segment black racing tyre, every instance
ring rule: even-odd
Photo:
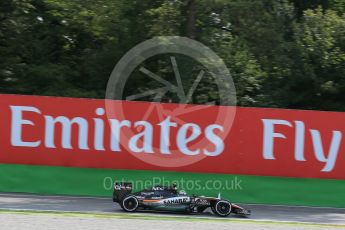
[[[134,196],[132,195],[128,195],[130,196],[126,196],[121,202],[121,206],[124,211],[129,212],[135,212],[137,209],[139,205],[138,199]]]
[[[215,202],[213,206],[211,208],[214,214],[215,214],[222,217],[226,217],[231,214],[232,206],[230,202],[226,200],[220,200],[216,202]]]

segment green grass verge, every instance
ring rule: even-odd
[[[112,184],[114,180],[123,180],[135,182],[134,187],[138,190],[156,183],[168,184],[170,182],[177,181],[180,187],[185,190],[190,194],[194,193],[200,195],[217,196],[219,191],[223,197],[229,199],[234,202],[270,204],[297,205],[332,207],[345,207],[345,200],[343,194],[345,190],[345,180],[289,178],[218,174],[193,173],[150,171],[77,168],[40,166],[14,165],[0,164],[0,192],[20,192],[41,194],[58,195],[99,196],[110,197],[112,192]]]

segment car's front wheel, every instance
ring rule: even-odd
[[[137,209],[139,205],[138,199],[134,196],[130,195],[131,196],[127,196],[122,200],[121,205],[122,209],[127,212],[135,212]]]
[[[219,200],[213,204],[211,208],[214,213],[215,214],[222,217],[226,217],[226,216],[230,215],[232,208],[232,206],[230,202],[226,200]]]

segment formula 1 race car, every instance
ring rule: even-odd
[[[119,203],[122,209],[127,212],[134,212],[140,210],[166,211],[171,212],[196,213],[203,213],[207,208],[211,208],[212,212],[218,216],[225,217],[231,214],[231,213],[242,216],[249,216],[251,212],[235,204],[233,204],[226,200],[220,198],[220,194],[218,197],[193,196],[189,196],[183,191],[178,191],[175,183],[171,186],[160,186],[162,185],[155,186],[150,189],[145,189],[138,192],[132,193],[132,183],[123,183],[114,183],[113,201]]]

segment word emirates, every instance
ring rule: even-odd
[[[94,150],[105,151],[104,141],[105,131],[105,123],[110,125],[110,133],[109,150],[117,152],[121,152],[121,138],[123,130],[134,128],[140,128],[140,131],[132,134],[128,141],[128,148],[135,153],[154,153],[153,143],[155,135],[159,134],[159,150],[161,154],[171,154],[171,130],[176,129],[175,143],[181,153],[192,156],[202,154],[209,156],[218,156],[224,151],[224,140],[218,135],[224,131],[224,127],[216,124],[211,124],[202,130],[200,126],[194,123],[186,123],[180,126],[169,117],[154,126],[149,121],[137,121],[133,122],[126,120],[109,119],[106,123],[104,118],[100,117],[105,115],[105,110],[102,108],[97,108],[95,114],[99,117],[93,118],[93,122],[89,123],[85,118],[79,117],[69,118],[65,116],[59,116],[55,117],[47,115],[43,115],[45,122],[44,126],[45,132],[43,140],[34,140],[28,141],[28,136],[24,136],[26,126],[33,126],[37,125],[31,120],[25,117],[25,115],[34,113],[40,115],[41,111],[38,108],[30,106],[10,106],[12,114],[11,133],[11,142],[12,146],[23,147],[38,147],[43,145],[47,148],[56,148],[61,146],[64,149],[73,149],[72,142],[72,126],[78,126],[78,149],[87,150],[91,149],[90,141]],[[188,146],[195,142],[199,137],[207,139],[208,143],[205,148],[192,148]],[[61,127],[61,143],[57,143],[57,134],[56,127],[58,123]],[[88,130],[92,124],[94,133],[90,134]],[[157,126],[159,130],[156,132]]]

